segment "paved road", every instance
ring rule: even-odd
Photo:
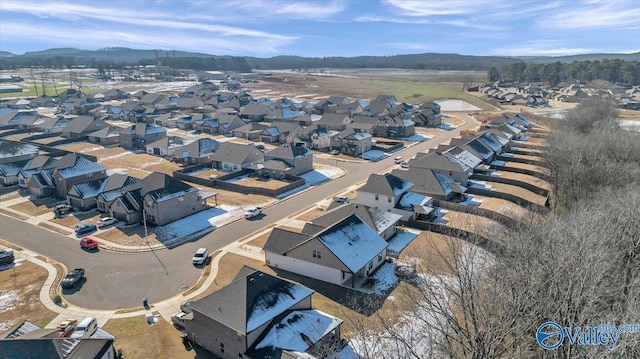
[[[87,280],[78,291],[64,293],[66,299],[75,305],[96,309],[114,309],[140,306],[142,297],[148,297],[151,303],[171,297],[196,281],[201,270],[193,267],[190,260],[192,255],[198,247],[207,247],[211,250],[222,247],[278,221],[367,179],[369,174],[383,171],[394,165],[391,157],[375,163],[362,163],[340,162],[338,165],[348,171],[347,175],[286,199],[265,209],[263,218],[252,221],[240,220],[216,230],[195,242],[185,244],[170,250],[154,251],[158,258],[151,252],[126,254],[103,251],[96,253],[88,253],[81,250],[77,242],[63,236],[38,227],[26,225],[21,221],[0,215],[0,237],[64,263],[70,269],[77,266],[87,268]],[[476,121],[468,115],[457,115],[466,123],[453,131],[444,131],[429,140],[404,150],[399,154],[406,158],[410,158],[418,152],[432,148],[458,135],[460,130],[476,127]],[[317,159],[316,162],[335,165],[335,160]]]

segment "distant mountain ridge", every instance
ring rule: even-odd
[[[121,47],[114,47],[95,50],[84,50],[76,48],[55,48],[39,51],[33,51],[22,54],[15,54],[5,51],[0,51],[0,67],[5,68],[10,65],[31,64],[38,64],[52,58],[71,58],[77,64],[83,64],[100,62],[118,64],[153,63],[157,60],[169,59],[165,63],[173,65],[181,63],[179,58],[191,58],[184,63],[193,63],[195,58],[202,62],[206,59],[216,59],[219,69],[226,59],[230,59],[246,61],[247,67],[266,70],[274,69],[337,68],[395,68],[453,70],[488,70],[493,67],[497,68],[518,62],[537,63],[547,63],[559,61],[565,63],[576,61],[612,59],[620,59],[628,61],[640,61],[640,52],[629,54],[614,54],[600,53],[565,56],[522,56],[518,57],[496,56],[482,56],[436,53],[411,54],[387,56],[323,57],[279,56],[267,58],[240,56],[221,56],[196,52],[158,49],[146,50]]]

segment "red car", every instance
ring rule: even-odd
[[[99,245],[96,241],[89,237],[85,237],[80,240],[80,245],[82,249],[86,249],[91,250],[97,249]]]
[[[78,323],[79,322],[75,319],[70,319],[62,322],[57,326],[58,332],[60,338],[69,336],[74,330]]]

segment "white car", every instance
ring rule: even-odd
[[[402,161],[401,163],[400,161],[400,166],[403,168],[409,168],[409,165],[407,161]]]
[[[343,203],[349,203],[349,198],[345,196],[337,196],[339,197],[334,197],[333,200],[334,202]]]
[[[262,214],[262,208],[260,207],[255,207],[248,209],[245,213],[245,218],[248,219],[254,218]]]
[[[97,223],[97,227],[101,228],[117,223],[118,220],[116,218],[110,217],[103,217],[105,218],[101,218]]]
[[[192,259],[192,263],[195,265],[203,265],[206,261],[208,256],[208,252],[207,248],[202,247],[204,248],[199,248],[195,253]]]
[[[394,158],[394,163],[397,164],[401,164],[399,163],[403,162],[403,158],[400,156],[398,156]]]

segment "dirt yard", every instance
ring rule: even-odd
[[[487,184],[491,185],[491,189],[496,191],[508,193],[519,197],[530,202],[544,206],[546,202],[546,198],[542,196],[536,194],[526,189],[516,186],[494,182],[487,182]]]
[[[499,213],[509,216],[516,219],[529,219],[533,217],[537,217],[538,215],[525,208],[503,199],[479,196],[477,195],[473,195],[474,199],[478,199],[482,200],[481,205],[480,203],[479,208],[490,210]]]
[[[510,179],[516,180],[528,183],[536,186],[542,189],[551,190],[551,186],[548,182],[536,177],[524,174],[517,173],[513,172],[503,171],[496,171],[493,173],[498,173],[501,178]]]
[[[52,137],[39,139],[34,140],[33,142],[42,144],[46,145],[50,143],[55,141],[64,140],[65,138],[61,136],[54,136],[56,137]]]
[[[548,169],[540,166],[529,164],[515,162],[509,161],[504,161],[506,162],[506,166],[504,167],[510,167],[517,168],[526,169],[537,172],[543,174],[549,174],[549,173]]]
[[[62,200],[53,198],[46,199],[33,201],[29,200],[9,207],[10,208],[32,216],[39,216],[49,212],[53,212],[53,207],[63,202]]]
[[[266,178],[268,179],[253,177],[245,177],[241,179],[233,182],[237,184],[251,187],[255,187],[271,189],[278,189],[283,187],[289,184],[290,182],[278,180],[279,179]]]
[[[57,148],[78,153],[89,153],[94,156],[94,151],[102,150],[106,147],[100,145],[89,142],[76,142],[74,143],[65,144],[61,145],[55,147]]]
[[[12,326],[24,320],[28,320],[33,323],[41,327],[46,326],[49,322],[55,318],[57,314],[47,309],[39,300],[39,292],[47,277],[48,273],[45,269],[29,261],[19,261],[14,268],[0,271],[0,332],[4,332]]]

